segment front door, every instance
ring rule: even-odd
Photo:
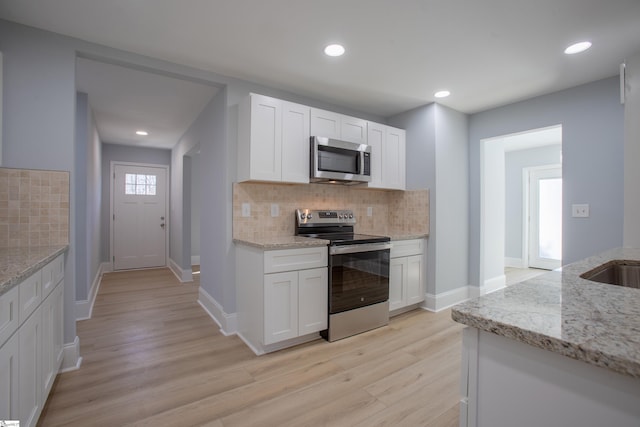
[[[167,221],[166,206],[167,196],[166,177],[167,173],[166,168],[145,166],[115,164],[112,189],[113,199],[112,229],[113,235],[113,270],[120,270],[166,266]]]

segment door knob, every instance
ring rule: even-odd
[[[164,230],[165,225],[166,224],[162,223],[160,224],[161,228],[163,228]]]

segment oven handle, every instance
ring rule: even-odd
[[[390,242],[385,243],[380,243],[358,244],[354,245],[334,246],[329,246],[329,255],[336,255],[365,252],[376,251],[391,249],[392,245]]]

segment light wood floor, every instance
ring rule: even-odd
[[[547,270],[531,268],[525,268],[505,267],[506,287],[538,276],[550,272]]]
[[[255,356],[236,336],[225,337],[197,302],[198,283],[180,285],[168,269],[107,273],[103,279],[91,319],[77,323],[83,363],[79,370],[59,375],[39,422],[39,426],[188,426],[203,425],[220,427],[239,426],[403,426],[453,427],[458,425],[459,376],[462,326],[452,321],[448,310],[437,314],[416,310],[393,318],[389,326],[332,343],[321,340],[259,357]]]

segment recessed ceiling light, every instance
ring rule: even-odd
[[[332,44],[325,47],[324,52],[326,55],[334,57],[341,56],[345,53],[345,49],[342,45],[338,44]]]
[[[450,91],[444,90],[440,91],[439,91],[434,94],[434,97],[438,98],[442,98],[447,97],[450,95]]]
[[[582,52],[588,49],[592,46],[592,43],[588,41],[582,41],[584,42],[579,42],[571,45],[564,50],[565,55],[566,54],[574,54]]]
[[[135,132],[137,135],[144,136],[148,136],[148,132],[143,130],[139,130]]]

